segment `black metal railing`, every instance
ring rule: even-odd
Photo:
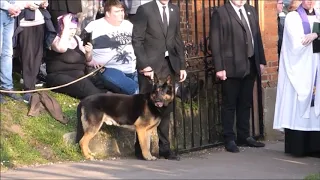
[[[182,153],[220,145],[223,141],[221,119],[220,115],[221,105],[221,82],[216,79],[210,51],[208,47],[209,43],[209,30],[208,26],[211,20],[211,13],[218,7],[224,4],[228,0],[172,0],[180,9],[182,19],[181,23],[185,25],[186,29],[182,32],[185,44],[188,78],[181,86],[191,86],[196,84],[198,88],[197,93],[194,97],[185,97],[177,98],[174,104],[175,110],[173,114],[174,118],[173,122],[175,147],[177,153]],[[257,102],[257,106],[252,107],[251,128],[251,133],[253,137],[260,138],[264,135],[262,98],[261,77],[257,77]],[[258,9],[258,0],[253,1],[249,1]],[[255,124],[258,123],[258,131]],[[193,20],[192,24],[189,20]]]
[[[216,79],[213,69],[204,70],[189,71],[188,74],[189,77],[183,85],[191,87],[191,86],[197,84],[197,92],[198,92],[196,96],[182,97],[176,100],[175,109],[175,117],[176,141],[176,145],[177,149],[180,153],[192,150],[196,150],[208,147],[219,145],[222,140],[222,133],[220,117],[221,92],[220,83]]]

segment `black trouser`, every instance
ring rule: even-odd
[[[244,140],[250,136],[250,125],[249,121],[250,117],[250,111],[252,106],[253,94],[253,88],[256,75],[256,70],[254,64],[255,63],[251,63],[251,69],[250,74],[242,78],[228,78],[224,81],[222,81],[222,104],[221,115],[223,127],[223,134],[225,142],[233,141],[236,140],[235,134],[233,130],[234,124],[235,111],[236,113],[237,140]]]
[[[35,89],[35,85],[37,80],[37,76],[39,72],[40,66],[42,62],[43,55],[43,51],[44,47],[43,48],[44,38],[44,25],[40,25],[36,26],[28,27],[23,27],[23,31],[19,34],[19,43],[22,66],[22,73],[24,84],[24,90],[31,90]]]
[[[75,98],[82,99],[86,97],[94,94],[106,92],[106,90],[103,90],[96,87],[93,83],[88,77],[82,80],[68,86],[53,90],[53,91],[69,95],[70,96]],[[46,78],[46,84],[48,87],[52,87],[62,85],[68,83],[77,79],[85,75],[86,74],[82,71],[78,70],[72,70],[74,71],[69,71],[53,73],[49,73]]]
[[[170,103],[164,110],[161,117],[161,121],[157,129],[159,140],[159,154],[162,155],[167,155],[170,151],[169,133],[170,117],[170,113],[173,112],[173,103]],[[169,58],[165,58],[165,59],[161,61],[156,65],[161,68],[155,69],[154,69],[156,76],[157,74],[158,79],[166,79],[169,75],[173,77],[174,79],[174,73],[169,62]],[[138,75],[139,89],[140,93],[144,93],[151,92],[152,90],[152,84],[149,78],[139,73]],[[136,134],[135,153],[138,154],[136,155],[141,154],[141,149],[139,144],[139,140]]]

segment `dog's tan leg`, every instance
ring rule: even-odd
[[[98,133],[100,128],[101,128],[102,124],[102,121],[101,124],[97,127],[92,127],[87,129],[87,132],[85,132],[83,137],[82,138],[79,143],[84,156],[85,156],[86,159],[94,160],[94,153],[92,153],[89,147],[89,144],[92,138]]]
[[[150,150],[150,137],[148,135],[147,129],[144,127],[140,127],[136,129],[137,131],[139,141],[142,152],[142,154],[145,160],[156,160],[157,158],[151,155]],[[149,137],[149,141],[148,139]]]
[[[151,143],[151,136],[152,132],[156,131],[154,132],[156,132],[157,128],[160,123],[160,120],[155,120],[152,122],[153,123],[149,125],[147,129],[147,140],[148,150],[151,154],[151,147],[150,149]]]
[[[95,136],[95,133],[87,132],[86,132],[82,138],[79,143],[80,145],[80,147],[85,158],[88,159],[93,160],[94,158],[91,154],[91,152],[89,148],[89,144],[91,139]]]

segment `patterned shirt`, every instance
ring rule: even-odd
[[[135,72],[136,68],[136,56],[135,56],[132,44],[132,32],[133,26],[131,22],[126,20],[123,21],[120,26],[114,26],[110,24],[103,18],[90,22],[85,28],[88,33],[92,32],[93,50],[93,60],[100,64],[106,64],[105,67],[110,68],[114,68],[119,70],[125,73],[131,73]]]

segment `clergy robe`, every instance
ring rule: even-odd
[[[313,53],[313,47],[312,43],[306,46],[302,45],[302,39],[305,35],[301,17],[297,11],[289,12],[286,18],[280,58],[276,102],[273,128],[279,130],[286,130],[286,136],[285,151],[294,155],[303,156],[313,152],[320,151],[320,53]],[[319,22],[319,19],[315,16],[308,16],[308,17],[312,31],[313,22]],[[312,96],[315,83],[316,87],[314,101],[314,106],[311,107]]]

